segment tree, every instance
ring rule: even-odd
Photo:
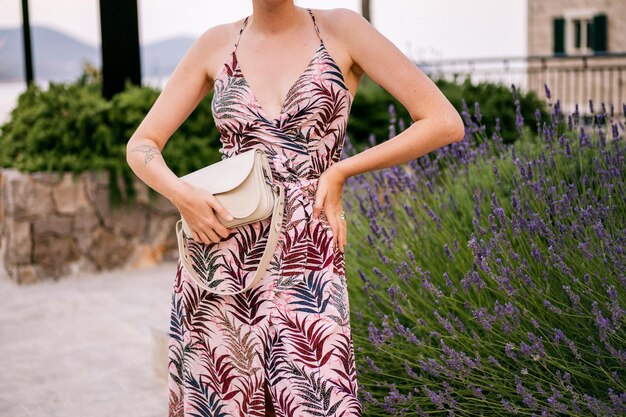
[[[25,76],[27,84],[29,85],[33,83],[34,79],[33,60],[32,51],[31,32],[28,0],[22,0],[22,7],[23,23],[22,28],[23,36],[24,60]]]
[[[125,82],[129,80],[133,85],[141,85],[140,48],[139,41],[138,18],[137,0],[100,0],[100,12],[102,47],[101,45],[102,63],[103,96],[109,99],[117,93],[124,90]]]
[[[370,0],[362,0],[361,3],[362,14],[364,18],[371,22],[370,4]]]

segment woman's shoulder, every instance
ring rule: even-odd
[[[344,43],[349,39],[360,32],[368,30],[371,25],[361,14],[353,10],[346,8],[334,8],[330,9],[311,9],[315,17],[318,26],[323,36],[330,36]]]
[[[209,78],[213,80],[233,49],[241,26],[245,18],[245,16],[235,21],[218,24],[208,28],[197,37],[196,42],[198,47],[203,51],[202,54],[206,63]]]
[[[198,41],[209,44],[213,47],[230,43],[234,43],[236,37],[240,28],[243,25],[244,17],[235,21],[218,24],[208,28],[198,36]]]
[[[334,30],[342,30],[340,29],[348,30],[355,25],[358,25],[368,21],[360,14],[352,9],[338,7],[340,8],[322,9],[311,9],[315,16],[318,23]]]

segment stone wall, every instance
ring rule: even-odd
[[[175,231],[175,224],[179,217],[176,207],[167,199],[160,195],[151,202],[148,194],[149,188],[135,176],[137,196],[134,204],[117,208],[111,206],[109,198],[109,172],[85,172],[73,178],[72,173],[23,173],[15,169],[0,169],[0,276],[9,278],[21,284],[88,272],[120,268],[129,269],[152,265],[165,260],[176,260],[178,252]]]

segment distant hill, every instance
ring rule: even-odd
[[[80,75],[84,62],[88,62],[97,67],[101,67],[101,56],[99,46],[94,47],[56,30],[40,26],[31,26],[31,32],[36,80],[72,81]],[[144,45],[140,47],[142,73],[142,77],[166,77],[170,75],[176,65],[193,42],[194,38],[186,37],[176,37],[165,40]],[[0,82],[12,82],[24,80],[22,35],[21,28],[0,29]]]

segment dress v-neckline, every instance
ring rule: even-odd
[[[242,80],[248,88],[253,100],[255,103],[260,113],[262,113],[263,117],[274,124],[282,119],[285,114],[287,109],[285,107],[293,89],[298,83],[307,73],[309,69],[313,64],[321,51],[326,47],[321,39],[318,49],[316,50],[304,69],[288,89],[286,95],[281,104],[281,107],[278,115],[272,118],[266,111],[264,107],[259,100],[253,88],[248,81],[239,63],[239,60],[236,54],[236,49],[232,53],[235,63],[235,68],[233,68],[233,72],[238,72]]]

